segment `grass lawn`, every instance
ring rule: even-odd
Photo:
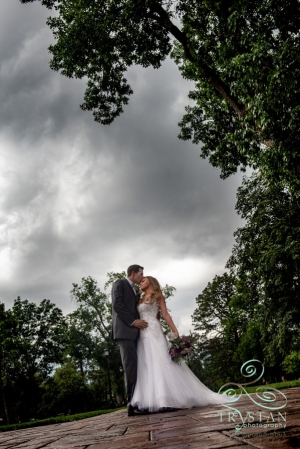
[[[267,384],[245,387],[244,387],[248,394],[249,393],[255,393],[257,390],[257,388],[262,388],[260,389],[268,390],[269,388],[273,388],[278,390],[283,389],[295,387],[300,387],[300,379],[297,380],[289,381],[271,384]],[[241,391],[240,389],[235,389],[236,393],[240,393]],[[242,390],[242,394],[246,393]]]
[[[9,431],[33,427],[42,426],[59,423],[68,422],[84,419],[96,416],[103,414],[109,413],[125,408],[121,407],[122,408],[107,409],[89,412],[71,415],[66,415],[48,418],[46,419],[38,420],[27,422],[0,426],[0,432]]]

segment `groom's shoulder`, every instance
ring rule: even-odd
[[[125,279],[118,279],[113,283],[112,288],[112,292],[111,290],[112,297],[116,297],[114,296],[120,294],[124,295],[127,290],[127,286],[129,286],[129,284],[127,280]]]
[[[127,283],[128,285],[128,283],[127,279],[123,278],[124,279],[117,279],[113,284],[113,286],[126,286]]]
[[[128,283],[127,279],[125,278],[120,278],[122,279],[118,279],[114,282],[117,283]]]

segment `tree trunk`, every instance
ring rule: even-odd
[[[5,413],[6,419],[7,424],[10,424],[9,416],[6,402],[5,397],[5,395],[3,389],[2,390],[2,395],[3,405]]]

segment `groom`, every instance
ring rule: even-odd
[[[139,329],[143,329],[149,326],[147,322],[140,319],[137,307],[139,296],[135,289],[135,284],[139,284],[143,277],[143,267],[136,265],[130,265],[127,270],[127,278],[115,281],[112,287],[112,338],[119,342],[121,358],[125,375],[125,381],[128,400],[128,416],[132,416],[136,413],[130,402],[133,395],[137,377],[137,342],[139,335]]]

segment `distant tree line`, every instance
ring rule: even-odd
[[[100,289],[93,277],[82,278],[81,284],[74,284],[70,294],[77,306],[75,311],[65,316],[61,310],[48,300],[44,299],[39,305],[17,297],[11,309],[5,310],[4,304],[0,302],[0,416],[5,424],[27,421],[33,419],[40,419],[61,414],[70,414],[117,406],[124,404],[124,384],[122,364],[117,343],[111,340],[111,306],[110,295]],[[118,278],[126,277],[126,273],[108,273],[108,279],[104,287],[105,291]],[[166,299],[173,294],[174,287],[166,285],[163,289]]]

